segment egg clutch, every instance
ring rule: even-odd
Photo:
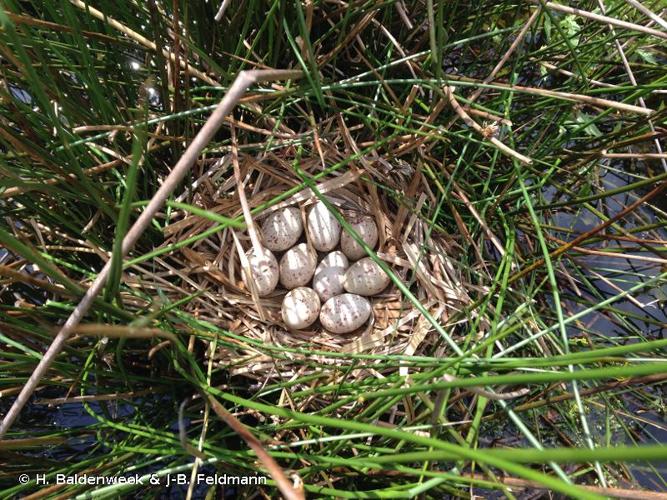
[[[243,282],[247,288],[253,287],[260,298],[272,293],[279,284],[288,291],[282,302],[281,315],[286,327],[293,330],[304,329],[312,325],[318,318],[323,327],[335,334],[352,332],[366,323],[372,312],[371,304],[367,297],[377,295],[388,286],[390,279],[378,264],[366,255],[366,251],[352,236],[342,229],[340,223],[321,200],[311,208],[306,217],[306,243],[298,243],[304,231],[300,209],[293,207],[282,208],[270,214],[261,225],[261,247],[254,246],[246,254],[252,280],[250,284],[248,272],[243,272]],[[350,225],[368,247],[374,248],[378,241],[378,228],[372,217],[360,215],[347,219]],[[284,252],[279,262],[273,252]],[[318,251],[322,257],[318,263]]]

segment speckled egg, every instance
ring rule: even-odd
[[[273,292],[277,285],[279,278],[279,269],[277,260],[271,251],[265,248],[261,248],[259,253],[252,249],[246,253],[255,286],[260,297],[266,296]],[[246,272],[242,272],[242,278],[246,288],[250,289],[247,277]]]
[[[378,231],[377,226],[373,218],[365,216],[350,225],[358,233],[361,238],[370,248],[374,248],[378,240]],[[362,246],[358,243],[353,238],[347,231],[343,231],[341,237],[341,249],[348,258],[352,260],[357,260],[365,256],[366,253]]]
[[[375,261],[368,257],[360,260],[355,263],[346,271],[344,283],[344,287],[347,292],[365,296],[372,296],[378,294],[386,288],[390,281],[390,279]]]
[[[330,298],[344,292],[344,276],[349,264],[345,255],[340,251],[335,251],[326,255],[320,262],[315,270],[313,281],[313,288],[323,303]]]
[[[307,243],[302,243],[293,247],[284,254],[280,261],[280,282],[285,288],[289,289],[304,286],[311,280],[317,263],[317,258],[316,253],[309,249]]]
[[[276,211],[268,216],[262,225],[261,230],[262,239],[264,244],[269,250],[276,251],[284,251],[291,247],[297,242],[303,231],[303,227],[300,212],[297,208],[291,207],[287,207]]]
[[[317,319],[320,312],[320,300],[316,292],[310,288],[306,287],[299,287],[292,290],[286,294],[283,300],[281,310],[282,319],[288,328],[297,330],[306,328],[314,323]]]
[[[308,230],[310,241],[315,249],[322,252],[328,252],[334,249],[338,244],[340,239],[341,227],[338,221],[334,216],[322,202],[317,202],[310,211],[307,218]]]
[[[325,267],[342,267],[346,269],[349,267],[349,263],[348,259],[343,252],[337,250],[329,253],[324,257],[323,257],[318,266],[318,268]]]
[[[324,327],[331,332],[339,334],[352,332],[363,325],[367,321],[370,316],[372,311],[370,302],[365,298],[359,295],[349,293],[346,293],[333,297],[326,301],[321,310],[320,315],[320,321]]]

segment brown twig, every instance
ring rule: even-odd
[[[613,25],[618,27],[636,31],[664,39],[667,39],[667,33],[640,25],[624,21],[610,17],[571,7],[552,2],[543,2],[540,0],[528,0],[532,3],[538,5],[543,5],[549,9],[570,14],[605,23]]]
[[[77,175],[72,173],[64,177],[55,177],[39,181],[39,184],[35,185],[11,187],[0,193],[0,199],[10,198],[30,191],[42,189],[45,186],[52,186],[70,180],[74,181],[77,180]],[[117,167],[124,163],[129,163],[131,157],[127,157],[121,158],[83,170],[83,174],[87,176],[95,175]],[[163,143],[148,150],[153,151],[166,145],[168,143]]]
[[[577,484],[577,487],[590,492],[595,493],[611,498],[646,500],[667,500],[667,494],[663,493],[647,491],[648,490],[633,490],[629,489],[601,487]],[[548,488],[538,482],[511,477],[499,478],[501,483],[508,486],[519,489],[544,490]],[[465,474],[464,477],[475,479],[487,479],[481,474]]]
[[[503,400],[509,400],[518,398],[524,396],[530,392],[530,388],[525,388],[509,392],[491,392],[479,387],[468,387],[469,391],[487,399],[496,401]],[[457,378],[449,374],[445,374],[442,379],[447,382],[454,382],[458,380]]]
[[[301,78],[301,71],[289,70],[252,70],[240,72],[227,93],[188,147],[140,216],[129,230],[122,243],[122,255],[125,256],[133,247],[164,203],[190,169],[202,151],[208,144],[221,125],[224,119],[232,110],[249,86],[258,82],[282,79]],[[109,260],[79,303],[62,327],[5,416],[0,426],[0,437],[5,435],[35,390],[44,375],[64,346],[67,340],[91,306],[95,298],[101,291],[107,280],[112,262]]]
[[[654,114],[655,110],[634,105],[602,98],[586,95],[552,90],[534,87],[529,87],[495,81],[488,84],[487,85],[512,91],[519,91],[531,95],[561,99],[567,101],[578,102],[593,106],[608,108],[644,115],[649,115]],[[484,85],[483,81],[459,75],[451,74],[445,74],[448,80],[450,85],[456,87],[458,81],[470,84]]]
[[[608,227],[644,203],[663,191],[667,186],[667,182],[663,182],[651,191],[603,223],[588,231],[582,234],[576,238],[553,251],[549,253],[549,258],[553,259],[559,256]],[[523,277],[527,274],[544,264],[545,258],[540,258],[517,273],[510,277],[508,283],[510,284]]]
[[[628,60],[625,54],[623,47],[615,33],[613,26],[609,25],[610,31],[614,37],[614,43],[623,63],[624,68],[627,74],[631,84],[635,87],[637,86],[637,82]],[[658,154],[662,153],[662,148],[660,142],[657,138],[654,138],[654,143]],[[642,108],[647,108],[644,99],[640,96],[637,101]],[[602,13],[605,14],[605,6],[602,0],[597,0]],[[660,161],[664,169],[667,173],[667,162],[663,156]],[[652,132],[655,132],[655,127],[652,121],[649,118],[648,123]],[[625,0],[630,3],[636,0]],[[639,4],[639,6],[644,7]]]
[[[542,10],[537,8],[523,26],[516,38],[508,49],[487,77],[483,80],[483,84],[487,84],[491,82],[502,68],[509,58],[520,44]],[[478,87],[468,99],[470,105],[487,89],[484,87]],[[446,128],[450,127],[457,118],[453,118],[447,125]]]
[[[665,29],[667,29],[667,22],[658,15],[653,12],[647,8],[642,4],[636,0],[624,0],[631,5]]]
[[[220,7],[215,16],[214,19],[216,22],[220,22],[222,19],[227,8],[231,2],[231,0],[223,0]]]
[[[87,336],[100,336],[116,338],[139,339],[162,338],[175,342],[177,341],[177,337],[173,334],[156,328],[148,328],[119,325],[97,324],[86,324],[84,325],[79,325],[72,329],[72,333]]]
[[[29,16],[21,15],[5,10],[4,11],[5,15],[15,24],[24,24],[30,26],[35,26],[39,28],[44,28],[53,31],[59,31],[68,33],[76,31],[73,27],[63,25],[56,23],[34,18]],[[87,31],[78,31],[81,35],[92,38],[96,38],[104,41],[116,43],[123,43],[129,45],[133,45],[130,41],[96,32]]]
[[[208,400],[214,412],[242,438],[255,453],[259,459],[264,465],[269,473],[276,482],[279,489],[283,495],[288,500],[304,500],[305,496],[302,490],[295,489],[285,475],[282,469],[265,449],[259,440],[237,419],[230,413],[213,397],[209,395]]]
[[[81,402],[106,401],[132,400],[139,397],[164,392],[165,389],[150,387],[151,388],[139,391],[110,393],[108,394],[91,394],[75,396],[54,398],[45,398],[34,401],[33,404],[38,405],[58,405]]]
[[[150,50],[158,51],[157,45],[140,34],[102,12],[87,4],[81,0],[69,0],[73,5],[91,14],[92,16],[109,25]],[[188,73],[211,85],[219,86],[219,83],[204,73],[184,61],[180,61],[180,66],[187,70]],[[175,63],[179,62],[176,54],[166,50],[162,50],[163,55]]]
[[[525,164],[532,164],[532,159],[520,154],[492,136],[488,137],[483,128],[473,120],[457,102],[454,96],[453,87],[445,86],[444,90],[454,111],[462,118],[465,123],[479,133],[482,137],[490,142],[507,155],[515,158]]]

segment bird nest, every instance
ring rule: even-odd
[[[425,177],[404,163],[393,163],[375,156],[352,164],[336,150],[324,150],[316,157],[298,160],[299,174],[294,169],[294,150],[264,154],[261,159],[247,155],[239,155],[235,170],[231,155],[199,163],[195,182],[177,199],[229,219],[243,220],[242,200],[239,195],[239,180],[257,226],[273,211],[288,206],[300,208],[303,217],[318,198],[314,191],[304,185],[299,175],[311,178],[321,195],[326,195],[345,217],[361,214],[371,216],[377,224],[379,236],[376,252],[432,316],[442,324],[451,323],[451,316],[471,301],[454,258],[458,250],[456,239],[433,227],[423,217],[439,204]],[[336,334],[326,330],[318,321],[304,330],[288,330],[281,319],[281,303],[287,291],[280,286],[267,297],[259,298],[244,285],[239,250],[252,248],[248,231],[243,227],[212,230],[220,223],[185,210],[172,215],[173,222],[167,227],[165,244],[180,246],[167,260],[158,260],[175,279],[171,283],[179,297],[195,295],[194,299],[181,307],[196,317],[234,334],[234,341],[216,349],[213,359],[233,375],[242,375],[263,381],[292,378],[307,359],[312,360],[315,350],[319,362],[341,364],[340,359],[326,357],[326,352],[349,353],[417,355],[425,353],[433,355],[439,336],[433,332],[431,324],[393,282],[380,294],[370,298],[373,312],[369,321],[353,333]],[[181,246],[187,239],[198,239],[193,244]],[[206,239],[195,238],[207,231],[211,234]],[[282,355],[275,356],[276,349],[285,348]]]

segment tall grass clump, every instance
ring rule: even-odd
[[[16,418],[6,417],[0,439],[0,483],[3,497],[234,496],[304,498],[520,497],[661,498],[667,490],[664,382],[667,378],[667,209],[666,6],[659,0],[585,0],[573,3],[440,1],[351,2],[54,0],[0,1],[0,417],[26,403]],[[280,322],[281,293],[259,300],[241,282],[238,247],[249,248],[247,224],[286,204],[307,204],[325,201],[349,232],[344,216],[350,207],[370,213],[380,226],[380,246],[366,251],[391,276],[391,286],[373,302],[374,322],[353,335],[331,335],[321,328],[289,333]],[[253,82],[159,209],[126,256],[122,242],[242,71],[294,70]],[[26,401],[17,398],[68,318],[107,263],[105,285],[67,337]],[[259,486],[209,484],[196,478],[216,475],[267,477]],[[57,477],[143,477],[142,484],[62,482]],[[178,475],[187,484],[166,484]]]

